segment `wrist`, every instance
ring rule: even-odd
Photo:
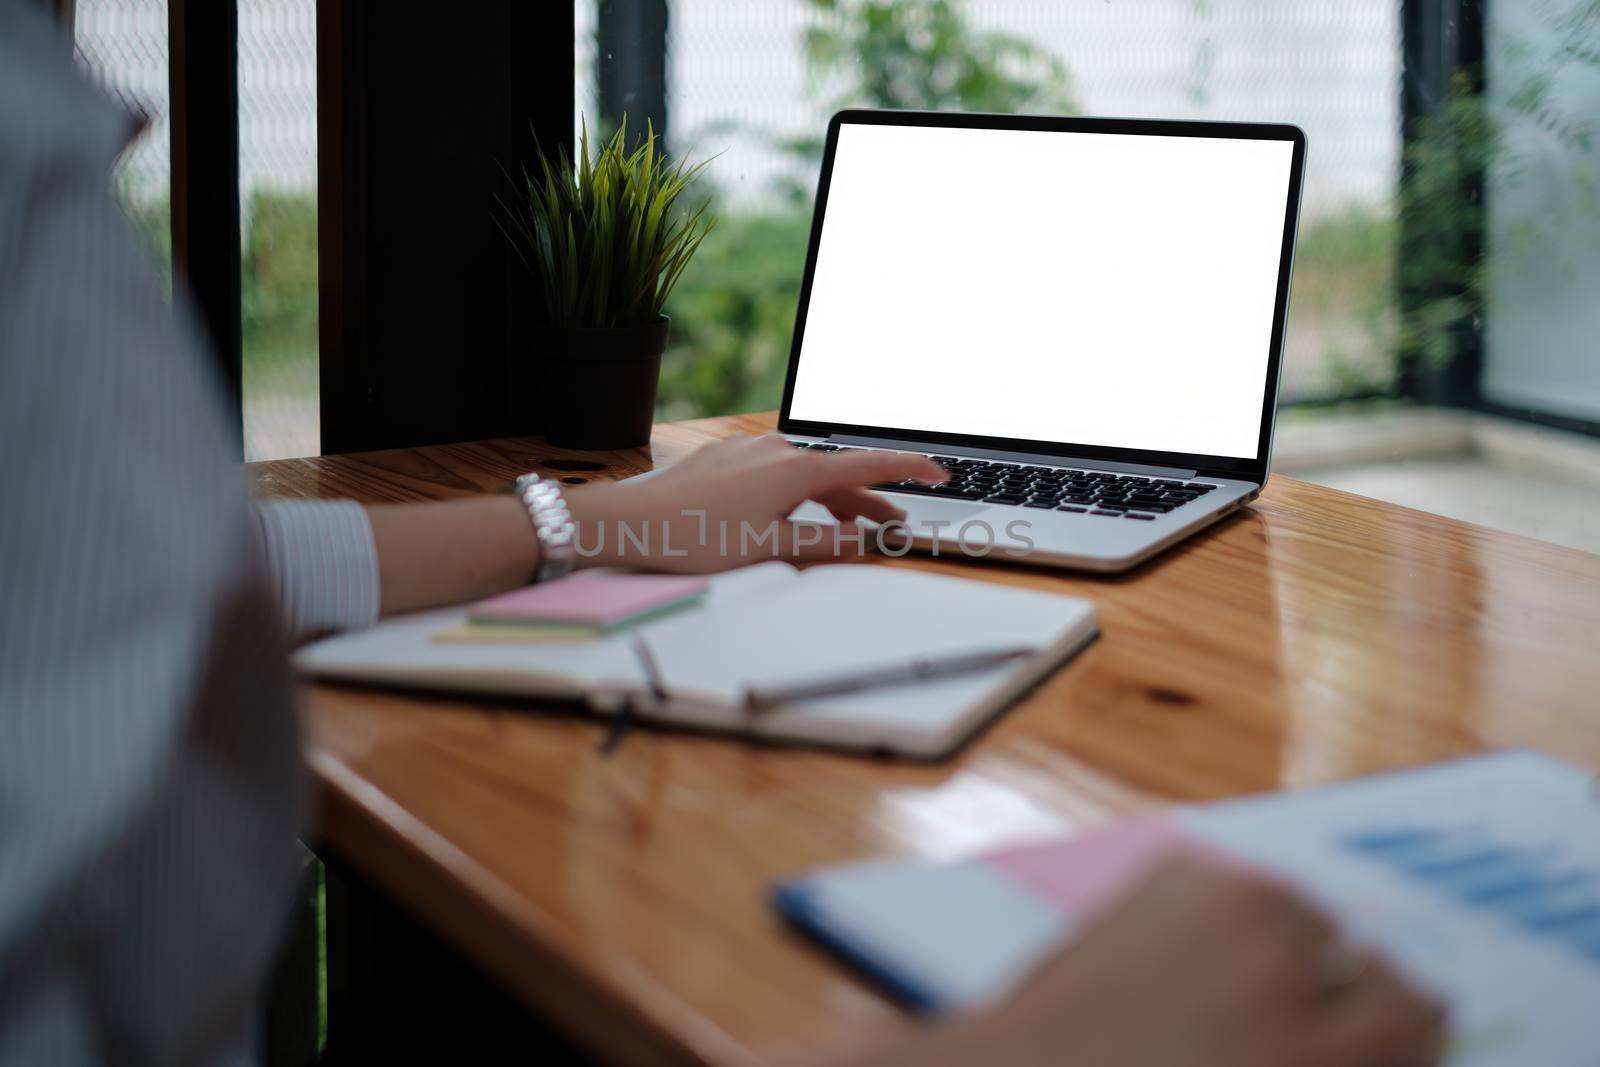
[[[503,554],[505,561],[503,566],[514,569],[517,579],[510,587],[527,583],[530,576],[536,573],[543,561],[543,550],[527,512],[520,499],[514,496],[495,494],[488,505],[494,507],[496,527],[505,531],[498,540],[508,546]]]
[[[598,484],[576,489],[566,494],[567,504],[574,523],[576,556],[573,568],[580,569],[614,565],[618,562],[617,547],[618,524],[627,517],[624,509],[627,491],[618,485]]]

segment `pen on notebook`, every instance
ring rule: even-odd
[[[749,712],[763,712],[787,703],[975,672],[1034,654],[1039,649],[1032,647],[1009,648],[952,655],[939,658],[918,658],[907,662],[772,688],[751,688],[746,691],[744,707]]]
[[[667,703],[669,696],[654,656],[641,637],[635,636],[632,641],[632,648],[640,664],[653,699],[659,704]],[[636,716],[636,700],[630,698],[622,703],[612,718],[610,726],[601,744],[601,752],[607,756],[614,752],[627,732],[632,726]]]

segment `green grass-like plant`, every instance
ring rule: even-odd
[[[658,321],[668,295],[712,226],[705,204],[691,211],[678,206],[679,198],[710,161],[691,167],[684,161],[670,162],[660,149],[652,125],[641,143],[628,150],[626,116],[613,136],[591,157],[586,122],[582,132],[576,166],[562,146],[553,162],[541,149],[535,174],[524,167],[510,199],[497,197],[497,222],[533,276],[544,300],[549,325],[561,328],[614,328],[650,325]]]

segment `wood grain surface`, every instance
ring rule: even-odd
[[[1600,557],[1275,476],[1255,505],[1125,577],[1097,578],[1012,565],[910,557],[873,564],[929,569],[1093,598],[1104,636],[952,759],[936,764],[900,763],[661,732],[636,733],[609,759],[596,750],[603,728],[583,717],[523,703],[449,700],[317,685],[304,691],[309,762],[323,789],[320,834],[468,953],[611,1062],[740,1064],[847,1046],[912,1024],[893,1006],[778,923],[766,904],[770,882],[814,865],[889,854],[943,857],[1102,823],[1137,808],[1303,786],[1510,745],[1533,745],[1600,771]],[[445,498],[493,490],[528,469],[580,478],[614,478],[673,462],[707,440],[773,426],[770,413],[660,426],[648,450],[575,454],[518,439],[256,464],[250,470],[259,495],[397,501]],[[602,472],[559,470],[564,460],[604,463]]]

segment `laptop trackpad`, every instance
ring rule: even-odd
[[[906,524],[912,528],[913,535],[931,533],[916,527],[931,521],[940,525],[935,528],[947,531],[960,525],[966,518],[992,509],[985,505],[970,502],[912,497],[908,495],[896,495],[889,498],[907,512]],[[837,522],[824,507],[813,502],[805,502],[790,515],[793,520],[805,522],[831,524]]]
[[[983,505],[962,501],[899,497],[894,501],[907,511],[906,522],[914,534],[932,535],[941,529],[951,529],[960,525],[963,520],[972,516],[992,509]],[[919,525],[930,522],[935,524],[931,530],[918,529]]]

